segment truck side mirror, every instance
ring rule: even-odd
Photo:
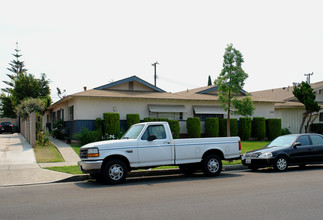
[[[150,135],[147,139],[147,141],[152,141],[158,138],[157,137],[156,135]]]

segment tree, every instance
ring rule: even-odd
[[[11,54],[17,59],[12,60],[10,64],[9,62],[10,68],[6,68],[13,74],[6,74],[10,79],[10,81],[3,81],[5,84],[9,86],[9,88],[2,88],[2,92],[3,91],[7,93],[11,93],[11,90],[14,86],[14,82],[18,75],[22,74],[28,71],[24,67],[24,62],[19,60],[19,59],[22,55],[19,54],[20,50],[18,48],[18,41],[17,43],[17,48],[15,49],[16,53],[15,54]]]
[[[235,109],[233,110],[233,114],[237,115],[241,115],[247,117],[253,115],[254,109],[255,111],[255,105],[254,107],[252,99],[248,96],[240,100],[234,99],[232,102]]]
[[[319,112],[320,108],[318,104],[315,100],[315,93],[314,95],[313,90],[310,85],[310,84],[306,82],[302,82],[300,86],[299,87],[295,86],[293,92],[294,96],[298,99],[298,101],[305,105],[305,111],[303,114],[303,118],[300,127],[299,133],[302,133],[302,130],[306,120],[308,118],[305,128],[305,133],[307,133],[307,130],[310,122],[313,121],[312,118],[314,112]]]
[[[2,93],[0,98],[1,100],[1,117],[11,118],[15,118],[16,116],[13,105],[11,99],[12,98],[8,95],[4,95],[6,94]]]
[[[17,115],[23,119],[25,119],[27,118],[29,114],[34,112],[42,115],[44,110],[46,109],[44,104],[42,101],[42,100],[34,98],[30,98],[22,101],[16,108]]]
[[[211,86],[212,85],[211,76],[209,74],[208,79],[208,86]]]
[[[232,44],[229,44],[225,50],[223,68],[215,83],[218,87],[218,91],[219,100],[227,113],[227,136],[230,137],[230,115],[236,113],[243,113],[245,116],[245,112],[249,114],[253,112],[251,99],[238,100],[237,97],[238,96],[245,93],[243,90],[244,82],[248,76],[242,68],[242,64],[244,61],[243,57],[239,50],[234,49]],[[248,109],[248,111],[245,110]]]

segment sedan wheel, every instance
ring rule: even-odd
[[[277,171],[286,171],[288,167],[288,162],[286,158],[281,156],[282,157],[278,157],[275,163],[274,168]]]

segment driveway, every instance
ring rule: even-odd
[[[18,133],[13,133],[15,134],[0,134],[0,166],[10,167],[28,164],[37,166],[36,160],[35,157],[34,152],[30,144]]]

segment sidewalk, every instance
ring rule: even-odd
[[[20,133],[16,133],[14,134],[1,134],[0,137],[0,186],[9,186],[20,185],[35,184],[55,182],[60,181],[66,179],[74,178],[74,175],[69,174],[65,173],[57,172],[45,169],[41,169],[37,163],[35,157],[34,152],[31,146],[24,138]]]

